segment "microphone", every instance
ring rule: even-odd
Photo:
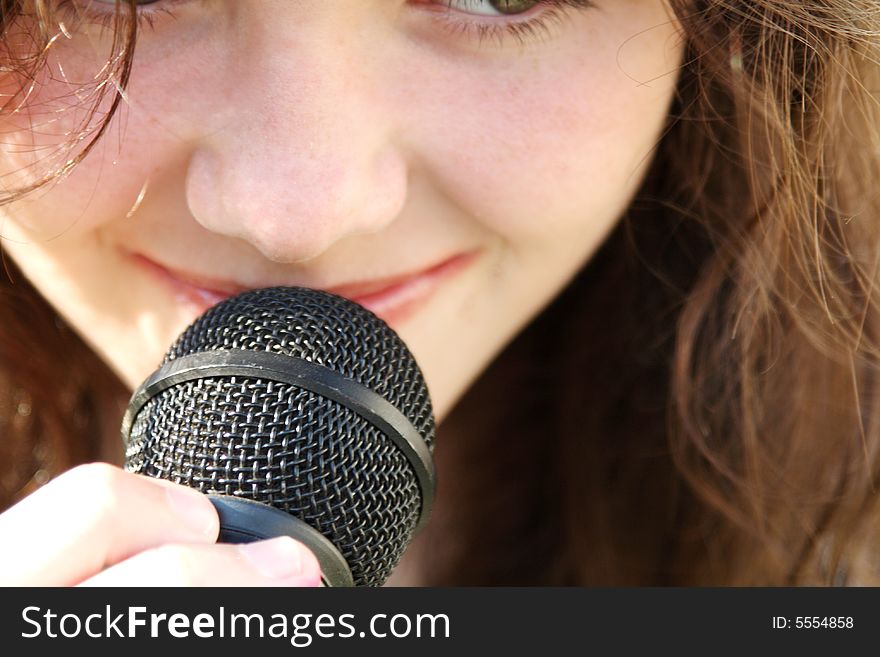
[[[194,321],[171,346],[159,368],[134,392],[121,425],[126,470],[176,482],[206,492],[219,512],[222,542],[241,543],[288,534],[307,545],[319,559],[327,586],[379,586],[384,583],[419,527],[427,520],[434,494],[433,451],[435,427],[430,398],[420,368],[404,343],[388,325],[362,306],[333,294],[305,288],[275,287],[248,291],[218,303]]]

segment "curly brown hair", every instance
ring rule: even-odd
[[[444,489],[419,544],[431,584],[872,584],[880,580],[880,565],[871,553],[878,541],[877,487],[880,464],[880,399],[876,387],[880,332],[876,282],[880,257],[880,204],[871,184],[880,178],[880,113],[877,101],[880,46],[880,12],[872,0],[667,0],[687,44],[674,106],[645,183],[616,230],[565,291],[508,346],[443,422],[435,455]],[[122,385],[9,264],[0,295],[4,320],[0,328],[0,504],[9,503],[60,470],[97,455],[97,435],[114,430],[127,394]],[[123,95],[136,40],[131,0],[120,2],[114,50],[102,94],[112,94],[111,112],[92,111],[61,162],[37,181],[34,188],[68,172],[100,137]],[[4,55],[4,74],[18,86],[3,109],[9,111],[36,78],[57,25],[47,0],[1,0],[0,22],[6,45],[22,11],[35,18],[29,57]],[[4,200],[13,201],[31,189],[16,189]]]

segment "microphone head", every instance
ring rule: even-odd
[[[306,288],[276,287],[249,291],[221,302],[204,313],[173,344],[159,369],[135,392],[123,423],[122,433],[126,449],[126,469],[188,485],[203,492],[263,503],[305,522],[329,540],[347,562],[354,585],[380,586],[392,571],[420,523],[426,520],[433,494],[433,465],[431,461],[435,430],[430,398],[418,365],[398,335],[370,311],[339,296]]]

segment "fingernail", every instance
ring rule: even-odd
[[[262,541],[239,545],[239,549],[246,560],[255,570],[265,577],[275,579],[289,577],[302,574],[303,566],[303,556],[302,552],[305,548],[289,537],[280,537]]]
[[[216,539],[219,529],[219,520],[215,509],[205,496],[195,490],[180,486],[166,488],[165,492],[174,511],[182,518],[186,525],[201,535],[212,540]]]

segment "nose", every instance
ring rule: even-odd
[[[255,27],[256,18],[238,34],[235,56],[211,65],[223,75],[207,100],[214,106],[191,153],[186,176],[186,195],[191,215],[208,230],[247,241],[274,262],[297,262],[314,258],[344,238],[361,233],[378,232],[394,220],[402,208],[407,192],[407,162],[393,143],[393,125],[376,89],[383,85],[369,60],[369,49],[359,52],[358,39],[342,40],[338,34],[327,34],[313,23],[293,35],[288,28],[271,33],[272,20]]]

